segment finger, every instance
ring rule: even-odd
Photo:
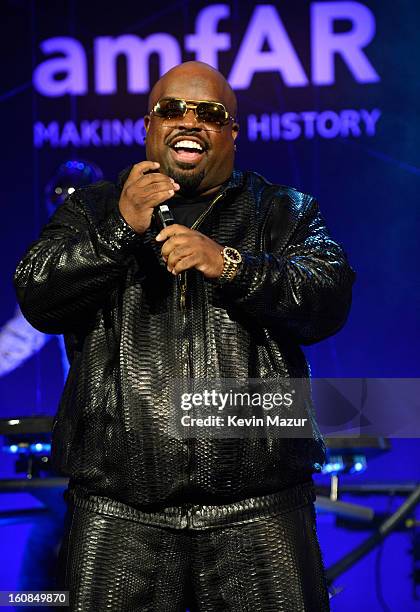
[[[161,165],[157,162],[146,160],[133,165],[133,166],[127,178],[126,182],[128,181],[137,180],[139,177],[141,175],[152,170],[157,170]]]
[[[135,206],[139,205],[147,207],[153,207],[161,203],[166,200],[170,199],[175,194],[175,190],[173,186],[163,185],[158,191],[154,191],[149,193],[145,193],[140,190],[135,190],[133,186],[128,186],[126,189],[126,194],[130,199]]]
[[[154,173],[152,174],[142,175],[134,180],[125,182],[124,188],[126,193],[137,194],[142,197],[146,194],[161,190],[161,188],[173,189],[177,190],[181,187],[171,178],[159,173]]]
[[[152,197],[150,196],[144,200],[145,207],[154,208],[173,197],[175,193],[174,190],[163,190],[162,192],[154,193]]]
[[[180,188],[179,184],[166,177],[165,179],[158,181],[154,181],[149,184],[144,184],[143,182],[137,181],[131,188],[137,192],[141,193],[146,195],[155,193],[160,191],[163,189],[172,189],[178,191]]]
[[[181,230],[180,232],[172,236],[163,243],[161,251],[163,257],[167,257],[171,251],[178,247],[191,243],[191,234],[185,233]]]
[[[198,262],[197,255],[192,253],[191,255],[184,257],[180,259],[172,270],[172,274],[176,275],[183,271],[190,269],[195,267]]]
[[[181,258],[191,255],[192,253],[191,247],[188,245],[182,245],[184,246],[177,247],[170,252],[166,259],[164,258],[165,261],[170,272],[172,269]]]
[[[146,186],[151,185],[149,184],[157,183],[165,181],[169,182],[173,184],[176,183],[174,179],[162,173],[158,172],[153,172],[137,177],[135,181],[134,180],[135,184],[140,184]]]
[[[187,227],[180,224],[173,224],[160,231],[156,238],[157,241],[162,241],[166,240],[176,234],[181,234],[189,233],[194,231]]]

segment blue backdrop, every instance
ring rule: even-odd
[[[16,302],[11,281],[16,263],[48,217],[43,189],[59,164],[68,159],[86,159],[96,162],[111,180],[123,168],[144,158],[142,117],[147,110],[147,91],[161,73],[180,61],[199,59],[212,63],[228,77],[237,94],[239,103],[240,135],[237,142],[237,167],[258,171],[274,182],[292,185],[316,196],[333,235],[342,243],[357,274],[352,310],[347,325],[337,336],[306,349],[314,375],[336,377],[418,377],[419,245],[418,192],[420,188],[418,42],[419,3],[409,1],[313,2],[294,0],[263,4],[245,1],[217,3],[180,1],[161,5],[160,9],[129,1],[90,3],[77,0],[4,1],[0,43],[3,60],[1,105],[2,129],[2,216],[0,249],[2,261],[0,327],[13,317]],[[374,552],[338,581],[346,587],[334,604],[336,610],[381,609],[375,591],[375,572],[382,577],[385,598],[391,610],[415,610],[411,594],[407,533],[398,533],[387,540],[379,567]],[[32,358],[0,379],[0,416],[55,413],[63,379],[59,343],[53,338]],[[418,440],[394,440],[392,452],[373,461],[366,474],[351,477],[356,480],[420,480]],[[320,517],[320,538],[327,566],[364,536],[336,528],[330,517]],[[20,541],[0,588],[11,588],[26,536],[20,527]],[[16,527],[3,529],[2,555],[11,555],[6,535],[16,538]],[[10,474],[11,464],[3,457],[1,467],[2,476]],[[388,501],[381,499],[367,502],[386,509]]]

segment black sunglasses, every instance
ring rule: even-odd
[[[230,120],[235,121],[235,118],[229,114],[226,108],[222,103],[203,100],[187,100],[179,98],[166,97],[159,100],[149,113],[167,119],[184,117],[189,109],[193,109],[197,119],[202,122],[220,125],[227,125]]]

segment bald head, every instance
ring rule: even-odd
[[[231,176],[234,163],[235,140],[238,134],[239,124],[233,119],[236,115],[236,97],[232,89],[222,74],[209,65],[201,62],[191,61],[176,66],[163,75],[152,89],[149,98],[149,113],[143,118],[147,134],[145,143],[147,160],[160,162],[160,172],[173,178],[181,187],[180,194],[212,194]],[[228,111],[229,119],[223,123],[207,121],[198,117],[196,111],[197,104],[188,107],[185,113],[179,113],[167,118],[150,112],[158,101],[163,98],[180,98],[191,102],[206,101],[222,103]]]
[[[207,85],[210,85],[213,90],[219,92],[219,97],[216,101],[224,103],[230,114],[235,117],[237,112],[237,104],[236,95],[223,75],[217,70],[208,64],[197,61],[189,61],[178,65],[166,72],[156,83],[151,90],[149,97],[149,110],[154,106],[159,99],[165,96],[182,97],[192,99],[200,99],[182,92],[187,81],[190,86],[189,91],[193,88],[199,91],[205,90]]]

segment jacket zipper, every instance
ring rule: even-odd
[[[186,303],[187,283],[187,271],[184,271],[179,274],[178,281],[180,292],[180,306],[181,310],[185,310]],[[191,226],[191,229],[196,229],[202,221],[207,215],[216,203],[225,195],[226,191],[221,192],[223,193],[218,194],[206,209]]]
[[[186,303],[187,281],[187,271],[183,271],[178,275],[177,280],[180,291],[180,306],[183,318],[183,327],[185,330],[186,314]],[[215,204],[225,195],[225,191],[216,196],[207,208],[192,225],[190,229],[196,229]],[[186,441],[187,455],[187,486],[190,482],[190,471],[189,473],[191,459],[193,451],[194,441],[189,439]],[[188,356],[188,368],[191,373],[190,355]],[[188,513],[186,512],[185,518],[188,525]]]

